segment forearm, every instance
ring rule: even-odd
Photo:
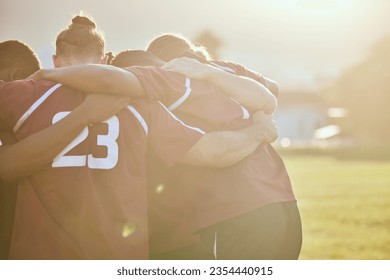
[[[3,181],[13,181],[30,175],[40,170],[52,162],[52,161],[84,128],[87,124],[87,121],[83,119],[82,111],[75,111],[57,123],[14,144],[2,147],[0,150],[0,176]]]
[[[222,131],[207,133],[187,153],[181,162],[192,165],[214,167],[220,168],[229,166],[235,164],[243,159],[256,150],[265,138],[261,126],[255,125],[250,126],[236,131]]]
[[[137,77],[132,73],[123,69],[107,65],[89,64],[87,65],[77,65],[52,69],[45,69],[41,70],[37,77],[43,80],[48,80],[63,84],[84,92],[103,93],[122,95],[133,97],[144,97],[145,92]]]
[[[275,97],[265,86],[258,82],[252,79],[245,77],[232,74],[225,71],[213,71],[208,75],[208,80],[212,82],[228,95],[235,99],[241,104],[246,107],[254,111],[263,111],[267,114],[271,114],[275,111],[276,107],[277,101]]]

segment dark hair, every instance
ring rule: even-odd
[[[37,56],[33,50],[29,46],[22,42],[17,40],[8,40],[0,43],[0,70],[12,68],[18,68],[21,70],[20,77],[22,79],[26,78],[41,68],[40,62]]]
[[[90,17],[78,15],[72,19],[72,23],[64,30],[57,36],[56,43],[56,54],[57,56],[61,55],[67,57],[74,57],[78,58],[83,57],[86,55],[95,55],[101,59],[104,55],[104,50],[105,42],[102,34],[96,29],[96,24]]]
[[[182,56],[186,52],[190,51],[195,53],[205,59],[209,59],[210,57],[208,53],[204,47],[196,45],[184,36],[180,34],[168,33],[156,37],[149,43],[146,49],[148,52],[152,53],[161,59],[168,61]]]
[[[160,66],[166,62],[157,57],[153,54],[142,50],[126,50],[117,54],[113,60],[112,59],[111,65],[118,67],[142,66]]]

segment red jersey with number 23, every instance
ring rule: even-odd
[[[21,181],[19,186],[14,231],[10,253],[11,259],[146,259],[148,255],[148,233],[145,162],[148,145],[152,147],[166,164],[172,165],[199,140],[204,132],[185,126],[172,116],[163,105],[157,102],[134,101],[123,111],[101,123],[86,127],[80,135],[49,165],[39,172]],[[16,138],[20,140],[60,120],[82,102],[84,96],[63,86],[49,82],[18,81],[0,84],[0,120],[5,129],[14,130]]]

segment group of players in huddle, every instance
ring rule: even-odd
[[[277,138],[277,130],[272,117],[277,105],[278,87],[275,82],[236,63],[211,59],[205,48],[195,44],[180,34],[167,33],[154,38],[144,50],[126,50],[113,56],[107,56],[103,37],[90,16],[76,15],[68,27],[58,35],[52,69],[41,69],[38,58],[29,47],[20,41],[12,40],[0,43],[0,173],[2,217],[1,257],[7,259],[269,259],[298,259],[302,242],[301,220],[292,186],[284,163],[271,144]]]

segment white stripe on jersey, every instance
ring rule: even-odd
[[[140,123],[144,130],[147,136],[148,134],[148,127],[146,122],[138,111],[133,107],[129,105],[127,106],[128,110],[130,110]]]
[[[246,108],[241,105],[238,101],[231,97],[230,98],[230,99],[237,103],[240,107],[241,107],[242,111],[243,114],[242,119],[249,119],[250,115],[250,114]]]
[[[250,115],[249,112],[245,107],[241,106],[241,107],[243,111],[243,115],[242,119],[249,119]]]
[[[180,97],[175,103],[170,106],[169,105],[169,110],[172,111],[182,104],[189,96],[191,92],[190,81],[190,79],[188,78],[186,78],[185,87],[186,87],[186,91],[183,96]]]
[[[158,101],[161,106],[177,121],[179,122],[184,126],[190,129],[200,132],[201,134],[205,134],[205,132],[199,128],[193,127],[189,125],[186,124],[173,114],[164,104],[159,101]]]
[[[228,72],[235,73],[235,71],[231,68],[226,66],[222,66],[212,62],[210,62],[210,64],[216,67],[226,71]]]
[[[18,121],[14,127],[13,129],[14,133],[16,132],[27,119],[43,102],[57,89],[61,86],[61,84],[57,84],[52,87],[46,92],[34,103],[31,106],[22,116]]]
[[[228,72],[235,73],[235,72],[232,68],[224,66],[222,66],[212,62],[209,63],[216,67],[226,71]],[[243,112],[243,116],[242,119],[249,119],[250,115],[247,109],[241,105],[239,102],[232,98],[231,99],[238,103],[241,107]]]

